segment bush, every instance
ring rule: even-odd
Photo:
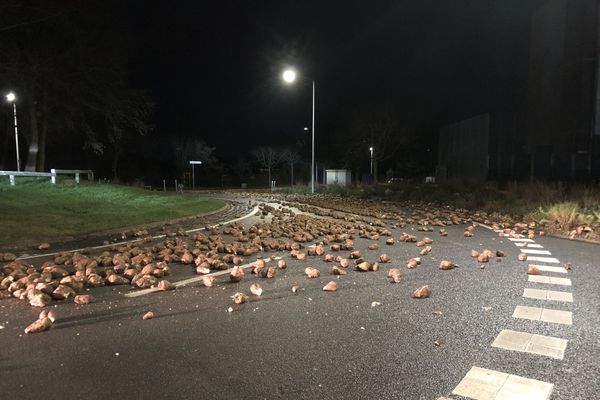
[[[562,202],[550,206],[546,212],[545,210],[545,219],[556,224],[561,230],[568,231],[580,224],[586,223],[590,219],[581,214],[580,206],[575,202]]]

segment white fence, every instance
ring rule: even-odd
[[[49,177],[52,183],[56,185],[56,177],[59,175],[73,175],[76,183],[80,183],[80,174],[86,174],[89,181],[93,181],[94,175],[92,170],[77,170],[55,169],[51,169],[51,172],[41,172],[19,171],[0,171],[0,176],[9,176],[10,183],[13,187],[15,185],[15,181],[17,176],[31,177]]]

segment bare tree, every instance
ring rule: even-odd
[[[126,57],[130,52],[116,28],[112,29],[111,9],[98,1],[90,1],[85,4],[71,1],[53,3],[40,0],[27,1],[7,0],[6,5],[0,5],[0,57],[3,61],[0,65],[0,82],[4,82],[17,93],[24,145],[29,148],[26,160],[25,170],[43,170],[45,166],[45,152],[47,139],[54,141],[77,141],[86,149],[111,158],[112,171],[116,174],[119,158],[126,148],[124,144],[128,139],[149,131],[151,127],[147,122],[153,104],[144,94],[129,87]]]
[[[373,174],[375,182],[377,182],[379,163],[387,160],[397,155],[398,151],[407,140],[407,136],[402,128],[401,128],[396,116],[392,111],[383,108],[383,111],[379,110],[365,113],[359,113],[357,118],[353,121],[350,129],[352,138],[351,152],[360,159],[369,155],[369,148],[373,146]]]
[[[294,165],[299,162],[301,158],[297,151],[288,148],[284,150],[283,155],[283,159],[290,164],[290,183],[292,187],[294,184]]]
[[[261,147],[255,149],[252,153],[255,159],[261,167],[268,171],[268,181],[270,187],[272,180],[272,169],[279,165],[283,161],[284,151],[280,151],[271,147]]]

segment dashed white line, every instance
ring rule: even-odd
[[[521,242],[534,243],[534,240],[526,238],[507,238],[511,241],[514,242]]]
[[[572,286],[572,281],[568,278],[563,278],[546,276],[536,275],[529,275],[528,277],[528,281],[531,282],[546,284],[562,285],[567,286]]]
[[[528,256],[527,261],[545,262],[548,263],[559,263],[561,262],[557,259],[552,257],[548,257]]]
[[[539,244],[535,243],[527,243],[527,244],[524,242],[516,242],[512,244],[514,244],[518,247],[534,248],[543,249],[543,246]]]
[[[529,254],[546,255],[551,255],[551,252],[546,250],[532,249],[528,248],[523,248],[522,247],[521,252]]]
[[[536,267],[541,271],[557,273],[563,274],[567,274],[568,272],[565,268],[561,267],[543,265],[535,264],[529,264],[532,266]]]
[[[513,318],[524,319],[568,325],[572,325],[572,312],[568,311],[550,309],[535,307],[519,306],[514,309]]]
[[[553,390],[553,384],[536,380],[473,366],[457,387],[453,390],[452,394],[478,400],[548,400]]]
[[[573,302],[573,298],[572,293],[568,292],[564,292],[538,289],[525,288],[523,293],[523,297],[541,300],[547,300],[569,302]]]
[[[553,337],[534,334],[523,332],[508,330],[502,330],[492,344],[493,347],[509,350],[541,355],[553,358],[560,359],[564,359],[564,352],[567,346],[568,340]]]

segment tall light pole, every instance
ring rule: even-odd
[[[17,118],[16,103],[16,98],[15,93],[11,92],[6,95],[6,97],[7,101],[13,103],[14,125],[15,140],[16,150],[16,155],[17,171],[20,171],[20,158],[19,153],[18,130]]]
[[[370,148],[369,146],[370,154],[370,172],[372,178],[373,176],[373,154],[374,148],[372,145]]]
[[[312,128],[311,132],[312,136],[311,162],[311,193],[315,193],[315,140],[315,82],[313,78],[312,83]],[[296,78],[296,73],[293,69],[288,69],[283,72],[282,76],[285,83],[291,84],[295,82]]]

